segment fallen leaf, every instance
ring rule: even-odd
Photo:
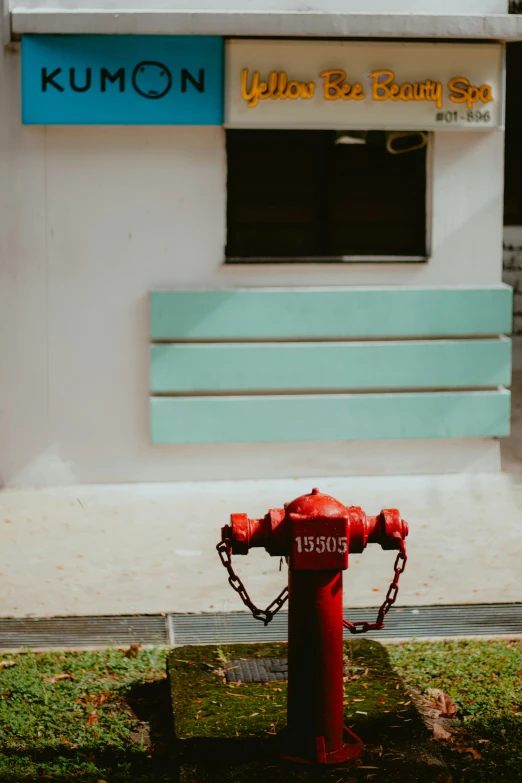
[[[458,708],[454,700],[441,690],[439,689],[430,689],[426,692],[434,700],[432,702],[434,709],[437,709],[441,717],[453,717],[458,712]]]
[[[227,692],[226,691],[226,695],[231,696],[233,696],[241,698],[246,698],[248,697],[242,694],[238,694]]]
[[[16,665],[16,661],[8,660],[6,661],[1,661],[0,664],[0,668],[5,668],[9,667],[14,666]]]
[[[375,592],[380,592],[380,588],[372,588],[372,591]]]
[[[471,754],[474,760],[478,760],[482,757],[479,751],[475,749],[470,747],[459,746],[455,748],[456,751],[462,754],[467,753]]]
[[[58,681],[68,680],[72,680],[74,679],[72,675],[68,674],[64,673],[66,674],[59,674],[55,675],[45,678],[47,682],[54,683]]]
[[[124,653],[125,657],[129,658],[130,659],[138,657],[139,654],[142,648],[141,644],[134,643],[132,644],[131,644],[128,650]]]
[[[249,716],[250,718],[259,715],[259,714],[260,713],[256,712],[254,713],[253,713]]]
[[[86,725],[93,725],[94,723],[98,722],[99,718],[96,710],[93,710],[89,715],[87,721],[86,720]]]
[[[435,722],[433,725],[433,733],[434,739],[439,740],[447,740],[451,738],[451,733],[444,729],[439,723]]]

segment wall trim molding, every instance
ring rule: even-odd
[[[304,12],[208,11],[188,11],[157,9],[142,10],[138,9],[68,8],[62,6],[53,8],[28,7],[27,3],[22,7],[14,6],[11,13],[13,35],[34,34],[100,34],[205,35],[286,37],[290,36],[319,37],[457,39],[504,41],[522,40],[522,16],[505,14],[479,15],[408,14],[396,13],[385,14]]]

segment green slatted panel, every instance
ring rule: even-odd
[[[152,393],[189,392],[344,389],[457,388],[509,385],[511,374],[511,342],[507,339],[458,340],[393,342],[241,343],[159,344],[151,346],[150,384]]]
[[[290,290],[286,289],[183,292],[155,292],[151,294],[151,336],[153,340],[200,339],[252,339],[412,337],[479,335],[495,335],[511,332],[512,312],[511,308],[512,290],[505,285],[492,288],[417,289],[413,288],[350,288]]]
[[[459,438],[505,436],[509,434],[510,395],[507,390],[479,392],[424,392],[412,393],[293,395],[151,398],[151,420],[152,440],[154,444],[217,443],[233,442],[322,441],[427,438]]]

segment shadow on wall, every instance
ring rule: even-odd
[[[505,229],[503,249],[503,281],[508,285],[512,286],[514,295],[513,300],[513,335],[522,335],[522,226],[518,227],[511,226]]]

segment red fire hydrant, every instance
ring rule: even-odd
[[[217,548],[223,563],[228,570],[230,583],[256,618],[268,624],[289,597],[288,624],[288,684],[287,725],[282,756],[296,761],[324,764],[337,764],[358,758],[363,748],[362,742],[343,722],[343,626],[354,634],[382,628],[385,615],[397,597],[399,577],[406,565],[405,539],[409,528],[397,509],[385,509],[377,516],[368,516],[358,507],[348,507],[314,488],[310,494],[301,496],[281,509],[271,509],[263,519],[249,519],[246,514],[231,514],[231,525],[222,528],[222,539]],[[362,622],[352,623],[342,619],[342,571],[348,568],[348,553],[361,553],[368,543],[379,543],[383,549],[399,550],[394,567],[394,577],[375,623]],[[231,554],[247,554],[251,547],[264,547],[270,555],[286,557],[289,564],[289,586],[264,610],[258,609],[251,601],[241,581],[232,569]]]

